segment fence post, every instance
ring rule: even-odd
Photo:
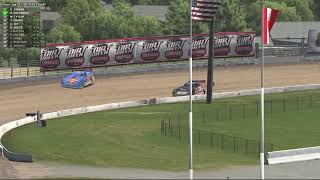
[[[259,103],[257,102],[256,106],[256,110],[257,110],[256,114],[259,115]]]
[[[310,103],[309,101],[310,104],[311,109],[312,107],[312,95],[310,95],[309,99]]]
[[[173,135],[173,125],[171,123],[170,128],[171,133],[170,131],[171,134],[171,138]]]
[[[236,151],[236,137],[234,135],[233,139],[234,151],[235,153]]]
[[[210,139],[211,145],[212,147],[212,142],[213,138],[212,140],[213,136],[211,131],[210,135]]]
[[[217,111],[217,121],[219,121],[219,111],[217,109],[216,113]]]
[[[230,115],[230,120],[232,120],[232,107],[231,104],[229,109],[231,110],[229,110],[230,112],[229,111]]]
[[[161,120],[161,136],[163,133],[163,120]]]
[[[271,116],[273,112],[273,101],[271,100],[270,104],[271,102]]]
[[[167,123],[164,123],[164,133],[166,137],[166,131]]]
[[[224,135],[222,133],[222,148],[221,146],[222,150],[223,152],[224,146]]]
[[[243,118],[245,121],[246,117],[246,104],[242,104],[244,105],[243,108],[244,108],[243,111],[244,109],[243,114]]]
[[[178,121],[179,131],[178,129],[179,133],[179,142],[181,139],[181,129],[180,125],[181,127],[180,120],[180,111],[179,113]]]
[[[246,156],[248,153],[248,139],[246,139]]]
[[[203,111],[203,118],[202,116],[203,120],[203,124],[205,124],[204,113]]]
[[[284,102],[284,112],[286,112],[286,101],[285,96],[283,100]]]
[[[299,97],[297,95],[297,111],[299,111]]]
[[[201,144],[200,141],[201,141],[200,130],[198,130],[199,142],[199,144]]]
[[[30,57],[26,56],[27,60],[27,76],[29,76],[29,69],[30,65],[29,58]]]

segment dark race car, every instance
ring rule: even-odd
[[[193,80],[192,83],[193,81],[192,91],[192,95],[202,95],[206,94],[206,80]],[[172,96],[185,96],[189,95],[189,86],[190,86],[189,82],[188,82],[183,85],[183,86],[173,89]]]

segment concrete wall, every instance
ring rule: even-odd
[[[170,64],[166,63],[152,64],[140,66],[126,66],[122,68],[120,67],[110,67],[106,69],[93,69],[95,75],[107,76],[124,75],[139,73],[154,72],[160,72],[172,70],[180,70],[189,68],[189,64],[185,61],[186,62],[177,62],[177,64],[172,63]],[[55,79],[61,79],[68,74],[62,71],[59,73],[51,73],[45,74],[39,73],[42,75],[35,76],[21,77],[2,79],[0,79],[0,84],[14,83],[18,82],[33,81],[37,81]],[[255,60],[252,58],[248,58],[244,59],[222,59],[216,60],[215,64],[218,66],[229,66],[247,64],[254,64]],[[194,63],[193,67],[198,68],[207,67],[207,61],[204,60],[195,62]]]
[[[83,107],[47,113],[43,114],[42,119],[46,120],[56,118],[75,115],[84,113],[101,111],[115,109],[132,107],[143,106],[154,104],[160,104],[180,102],[186,101],[190,100],[188,96],[184,96],[180,97],[174,97],[156,98],[136,101],[132,101],[116,103],[104,104],[100,105]],[[266,94],[271,93],[280,93],[294,91],[299,91],[315,89],[320,89],[320,84],[311,84],[309,85],[301,85],[285,87],[266,88],[265,91]],[[36,122],[36,117],[27,117],[22,119],[10,122],[1,126],[0,127],[0,141],[4,134],[11,130],[24,125],[31,123]],[[253,89],[251,90],[246,90],[229,92],[219,93],[214,93],[213,96],[214,99],[242,96],[256,95],[260,93],[260,89]],[[4,148],[0,142],[0,148],[11,154],[3,153],[1,154],[4,155],[10,160],[17,160],[15,161],[23,160],[27,157],[30,157],[30,155],[23,155],[14,153],[9,151]],[[204,95],[193,96],[193,100],[205,100],[206,96]]]

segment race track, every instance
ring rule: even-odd
[[[188,80],[188,70],[180,70],[178,71],[169,71],[158,73],[137,74],[118,77],[96,77],[96,82],[93,86],[80,90],[64,89],[59,86],[60,80],[56,80],[33,82],[25,82],[5,85],[1,85],[0,90],[0,124],[24,117],[26,112],[32,112],[39,110],[43,112],[47,112],[90,105],[94,105],[114,102],[118,102],[151,98],[171,96],[172,89],[184,83]],[[292,64],[290,65],[270,65],[266,66],[265,79],[265,87],[284,86],[302,84],[313,84],[320,83],[320,64]],[[214,76],[216,84],[213,91],[218,92],[259,88],[260,71],[259,66],[252,65],[242,66],[220,67],[215,69]],[[206,79],[206,69],[194,69],[193,79]],[[0,177],[4,177],[0,172]],[[0,161],[0,164],[4,163]]]

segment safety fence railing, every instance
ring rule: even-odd
[[[220,133],[214,131],[210,131],[193,128],[193,144],[197,146],[197,145],[201,145],[211,147],[216,150],[220,150],[224,152],[236,153],[240,153],[248,155],[254,155],[258,156],[260,151],[260,145],[259,141],[242,137]],[[178,142],[185,143],[189,143],[189,132],[188,128],[187,128],[178,123],[180,122],[174,121],[162,120],[160,129],[161,135],[168,137],[175,138]],[[273,151],[273,143],[265,143],[265,147],[267,152]]]
[[[259,118],[260,112],[260,101],[253,101],[249,103],[233,102],[216,102],[212,109],[205,111],[195,111],[193,114],[193,133],[195,144],[211,146],[228,152],[239,152],[247,154],[259,154],[259,141],[245,137],[241,137],[208,130],[209,128],[214,126],[214,123],[224,121],[241,121],[245,122],[246,119]],[[318,95],[310,95],[283,97],[279,97],[275,99],[265,100],[265,113],[266,117],[271,117],[274,115],[281,113],[286,113],[299,112],[307,110],[320,109],[320,94]],[[164,116],[163,117],[160,123],[160,127],[161,135],[175,138],[180,142],[188,142],[189,135],[188,134],[188,122],[185,120],[188,119],[188,113],[179,112],[181,113],[169,113]],[[269,142],[265,144],[267,152],[273,151],[275,148],[272,143]]]
[[[39,60],[31,60],[29,61],[25,61],[13,64],[6,64],[2,67],[0,66],[0,79],[16,78],[20,77],[24,77],[44,75],[59,74],[63,74],[68,73],[73,71],[72,69],[68,70],[61,70],[41,72],[39,65]],[[92,69],[95,72],[107,72],[111,70],[118,70],[125,73],[129,69],[136,68],[142,71],[154,67],[160,67],[164,70],[166,66],[170,67],[174,66],[178,68],[181,66],[188,65],[188,61],[183,61],[179,61],[165,62],[159,62],[144,64],[132,64],[115,66],[105,67],[99,67]],[[255,62],[253,57],[244,58],[224,58],[216,59],[215,64],[217,66],[229,65],[234,64],[252,64]],[[206,66],[206,60],[194,60],[194,67],[202,67]]]

